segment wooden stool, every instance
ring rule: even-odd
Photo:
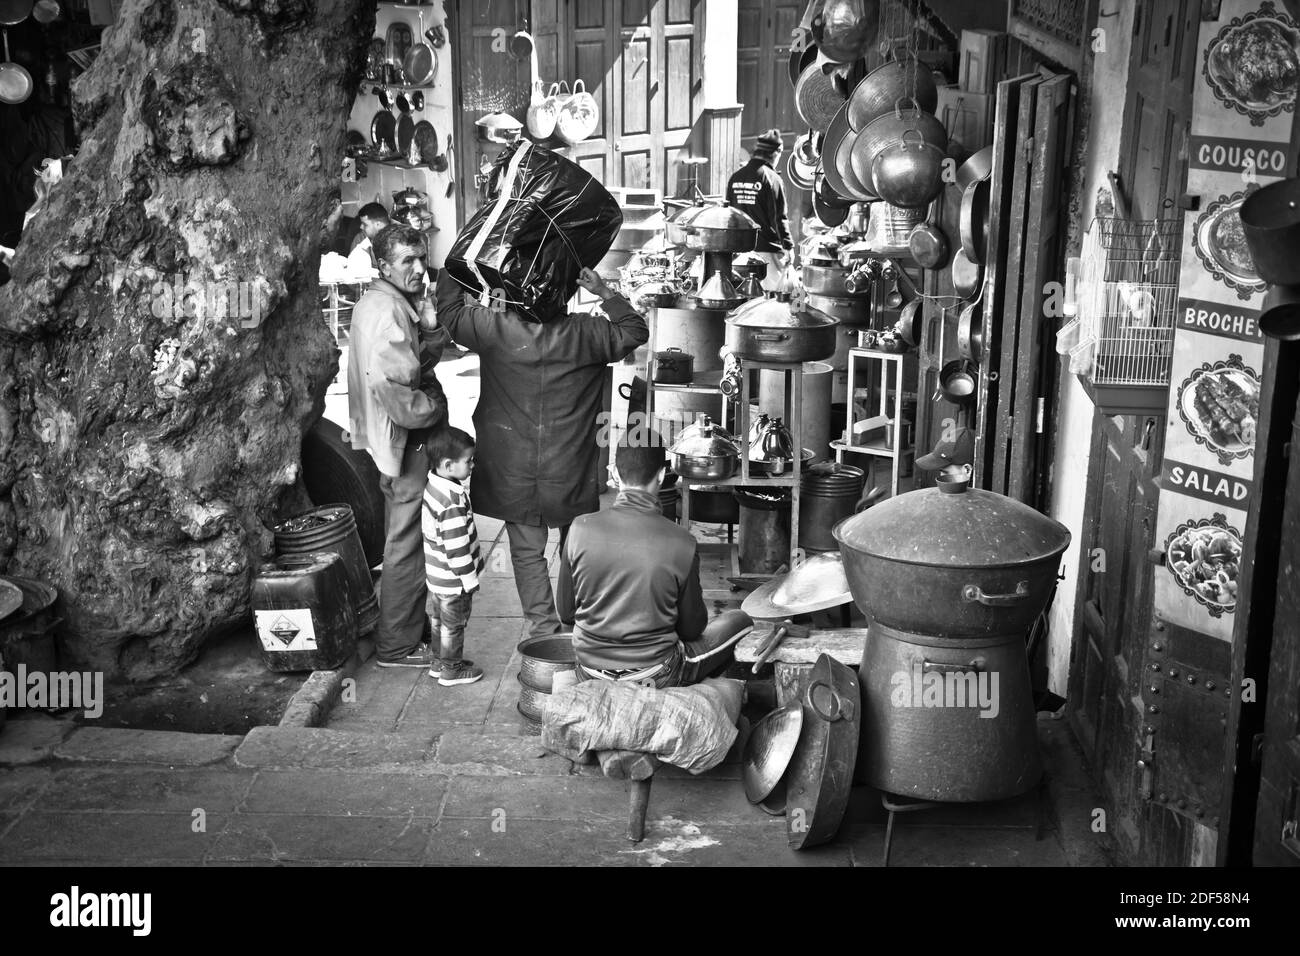
[[[650,753],[624,750],[601,751],[598,756],[602,772],[608,778],[630,780],[630,793],[628,827],[628,839],[633,842],[640,842],[644,839],[645,821],[653,775],[660,765],[660,761]]]

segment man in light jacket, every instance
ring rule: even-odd
[[[391,225],[373,240],[380,273],[357,303],[352,316],[348,370],[349,417],[353,448],[367,449],[376,464],[386,505],[387,521],[376,650],[379,666],[431,666],[435,655],[420,647],[426,624],[427,593],[421,527],[421,501],[429,469],[424,444],[434,429],[447,423],[447,401],[433,370],[450,336],[439,324],[431,303],[422,299],[426,254],[424,234],[405,225]]]
[[[613,293],[592,269],[583,269],[577,283],[602,299],[606,317],[594,314],[562,314],[538,323],[509,310],[497,311],[467,302],[461,285],[444,268],[437,282],[438,318],[457,343],[480,355],[481,395],[473,417],[477,442],[474,500],[475,511],[506,522],[517,589],[532,637],[560,632],[545,554],[549,528],[560,528],[562,541],[573,518],[599,508],[597,431],[606,366],[625,357],[649,339],[645,320],[623,296]]]

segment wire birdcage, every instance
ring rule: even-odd
[[[1080,349],[1092,349],[1091,380],[1095,385],[1168,386],[1170,377],[1180,260],[1179,245],[1180,223],[1176,220],[1130,220],[1114,218],[1095,218],[1083,241],[1079,286]]]

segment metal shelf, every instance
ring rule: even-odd
[[[848,362],[847,402],[849,410],[846,433],[850,433],[856,421],[854,411],[857,371],[858,362],[879,363],[879,398],[876,409],[877,414],[886,415],[894,421],[892,442],[854,445],[844,438],[830,442],[838,461],[842,462],[846,453],[864,454],[889,459],[891,463],[890,496],[898,496],[903,449],[901,443],[903,429],[901,429],[904,362],[907,352],[890,352],[859,347],[849,349]],[[892,366],[893,372],[894,401],[890,403],[888,399]],[[891,405],[893,414],[889,415]],[[872,376],[868,373],[868,381]]]
[[[849,444],[842,439],[837,439],[828,443],[839,453],[853,453],[866,454],[892,458],[899,454],[888,446],[880,445],[863,445],[859,446]]]
[[[739,393],[736,397],[736,414],[732,429],[740,446],[741,467],[738,473],[725,480],[680,480],[681,496],[679,519],[688,530],[690,525],[690,488],[707,486],[791,489],[790,567],[799,560],[799,518],[801,481],[803,473],[802,396],[803,363],[758,362],[746,360],[742,362]],[[749,470],[750,371],[765,370],[784,373],[785,420],[789,425],[793,445],[799,456],[792,462],[789,474],[778,476],[760,475]],[[654,422],[655,392],[662,390],[683,393],[718,394],[723,414],[719,416],[718,423],[725,425],[728,398],[719,391],[718,384],[663,385],[655,383],[648,364],[646,409],[647,419]],[[659,345],[657,324],[658,308],[649,309],[648,363],[652,362]]]

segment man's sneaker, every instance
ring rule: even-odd
[[[440,678],[442,674],[444,663],[441,659],[435,658],[434,662],[429,671],[429,676],[433,678]],[[467,659],[462,659],[461,663],[473,665],[474,661]]]
[[[401,658],[389,661],[381,660],[377,661],[378,667],[431,667],[439,659],[430,648],[423,646],[418,646],[413,652]]]
[[[449,686],[472,683],[481,679],[483,675],[482,669],[465,660],[444,664],[441,669],[441,675],[438,679],[438,683],[443,686]]]

